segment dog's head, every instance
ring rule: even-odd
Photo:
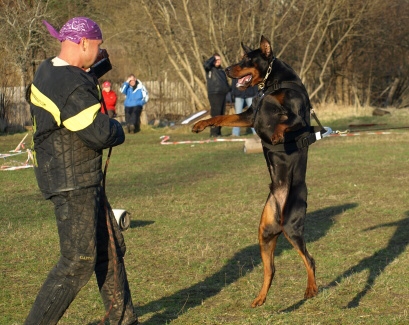
[[[270,41],[265,37],[261,35],[260,48],[253,50],[241,43],[242,47],[245,53],[241,61],[226,68],[225,71],[228,77],[238,79],[237,86],[239,89],[243,90],[251,86],[257,85],[263,81],[267,73],[268,68],[274,57]]]

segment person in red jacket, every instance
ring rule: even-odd
[[[116,115],[116,108],[115,110],[117,100],[117,96],[115,92],[116,91],[111,90],[111,84],[109,81],[105,81],[102,85],[103,89],[102,88],[102,93],[107,111],[109,118],[114,118]],[[103,107],[101,107],[101,112],[105,113],[105,111]]]

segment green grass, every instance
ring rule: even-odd
[[[308,166],[307,181],[309,192],[306,234],[309,250],[316,260],[319,295],[315,298],[304,301],[303,296],[306,284],[306,273],[300,258],[284,238],[280,238],[276,253],[276,275],[265,304],[253,310],[250,305],[260,289],[262,280],[262,265],[257,242],[257,229],[260,215],[268,193],[269,177],[262,154],[243,154],[241,142],[197,144],[161,145],[159,137],[165,134],[171,135],[171,141],[208,139],[208,130],[198,135],[189,133],[187,129],[145,129],[139,134],[129,135],[124,145],[113,149],[107,175],[107,191],[112,207],[125,209],[131,213],[131,228],[124,232],[127,245],[126,265],[136,311],[144,324],[338,324],[409,324],[409,318],[409,203],[408,153],[409,132],[397,129],[388,135],[368,135],[327,138],[311,146]],[[47,273],[58,259],[59,248],[52,204],[42,199],[32,169],[14,171],[0,171],[0,233],[1,239],[0,272],[0,324],[22,324]],[[59,322],[64,325],[97,324],[104,314],[95,279],[91,278]],[[317,112],[323,123],[345,130],[350,122],[387,123],[389,127],[401,127],[409,124],[409,117],[402,111],[387,117],[355,116],[328,120],[323,112]],[[13,149],[24,135],[0,136],[0,153]],[[223,128],[223,134],[229,134],[231,129]]]

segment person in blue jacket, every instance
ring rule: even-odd
[[[136,79],[135,74],[130,74],[127,79],[123,84],[120,89],[121,93],[125,94],[126,96],[124,103],[125,109],[125,120],[128,132],[129,133],[136,133],[140,131],[140,118],[143,107],[146,104],[145,95],[146,90],[140,80]]]

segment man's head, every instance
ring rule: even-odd
[[[97,23],[90,19],[86,17],[74,17],[65,23],[59,32],[45,20],[43,20],[43,24],[45,25],[52,36],[62,42],[66,40],[79,44],[82,38],[85,38],[91,40],[102,40],[102,33]]]
[[[64,24],[59,32],[52,26],[48,22],[44,21],[43,22],[52,36],[61,42],[61,50],[59,57],[71,65],[86,69],[90,68],[95,62],[97,57],[100,52],[100,45],[103,43],[101,30],[97,23],[86,17],[74,17]]]
[[[129,75],[127,80],[132,87],[135,86],[137,78],[136,80],[136,78],[134,74],[131,74]]]
[[[214,63],[215,67],[220,67],[221,65],[221,56],[217,53],[214,54],[215,61]]]

